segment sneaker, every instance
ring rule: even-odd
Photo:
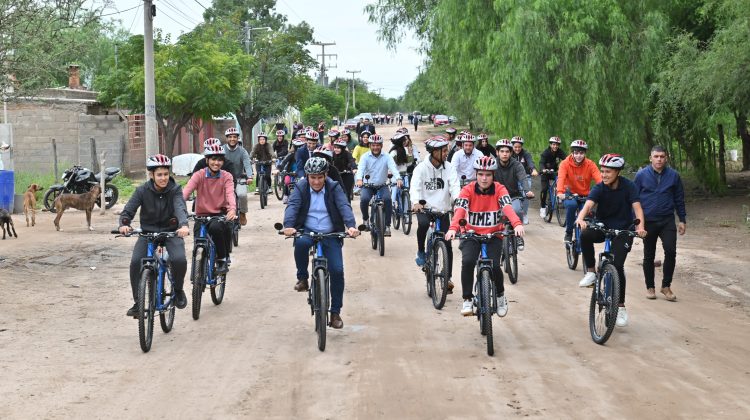
[[[308,280],[306,279],[299,279],[295,285],[294,288],[297,292],[304,292],[308,290],[309,289]]]
[[[616,326],[619,327],[624,327],[628,325],[628,322],[629,318],[626,310],[625,307],[619,307],[616,322]]]
[[[288,196],[284,195],[282,199],[282,203],[285,205],[288,204]]]
[[[244,226],[248,223],[247,222],[246,213],[242,212],[240,214],[239,220],[241,225]]]
[[[384,236],[386,237],[390,237],[391,235],[390,225],[385,227]]]
[[[454,287],[454,283],[450,280],[448,280],[447,287],[447,294],[452,294],[453,292]]]
[[[529,224],[529,220],[528,215],[524,215],[522,219],[523,219],[523,223],[524,225],[528,225]]]
[[[175,306],[179,309],[184,309],[187,305],[187,300],[184,290],[179,290],[181,291],[176,291],[175,300]]]
[[[547,208],[540,208],[540,216],[541,218],[545,218],[547,214],[546,209]]]
[[[564,241],[567,242],[572,242],[572,232],[567,232],[567,230],[564,237]]]
[[[496,312],[499,317],[503,317],[507,315],[508,309],[508,303],[507,299],[504,295],[497,297],[497,307]]]
[[[219,274],[223,274],[228,272],[228,265],[226,261],[227,260],[217,260],[216,263],[216,273]]]
[[[138,309],[137,304],[134,304],[127,312],[127,317],[129,317],[136,318]]]
[[[671,290],[670,287],[664,287],[662,288],[661,289],[661,293],[665,295],[666,300],[671,301],[673,302],[677,300],[676,297]]]
[[[595,283],[597,275],[593,272],[587,272],[580,282],[579,283],[579,287],[588,287],[592,286]]]
[[[363,223],[365,232],[369,232],[371,230],[369,221],[368,220],[364,220]]]
[[[426,253],[423,251],[418,251],[415,259],[416,263],[419,267],[421,267],[425,264],[426,260]]]
[[[472,316],[473,314],[473,304],[472,300],[464,300],[462,305],[461,314],[464,316]]]
[[[655,288],[649,288],[647,289],[646,298],[648,299],[652,299],[650,300],[656,299],[655,290]]]
[[[517,250],[519,251],[523,251],[525,247],[525,243],[523,238],[522,237],[518,237],[517,240]]]

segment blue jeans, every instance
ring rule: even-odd
[[[375,194],[384,201],[385,225],[389,228],[391,224],[392,206],[391,197],[387,185],[382,185],[376,192],[374,188],[367,187],[360,190],[360,207],[364,221],[369,221],[369,203],[373,195]]]
[[[399,203],[398,199],[399,200],[401,196],[400,192],[402,191],[396,186],[394,186],[391,190],[391,196],[392,202],[394,202]],[[408,175],[404,175],[403,177],[402,175],[403,184],[403,188],[408,188],[409,184],[409,179]],[[411,205],[411,202],[406,205]],[[405,209],[401,209],[402,211]]]
[[[532,187],[533,183],[532,179],[530,175],[527,175],[525,181],[524,187],[524,191],[532,191]],[[529,204],[529,200],[527,199],[522,202],[522,209],[523,215],[527,215],[528,214]]]
[[[577,200],[573,199],[567,199],[563,200],[563,204],[566,210],[566,234],[572,233],[574,229],[574,226],[576,218],[576,212],[583,206],[583,202],[579,204]]]
[[[327,260],[330,279],[330,288],[331,300],[330,313],[340,313],[343,304],[344,282],[344,273],[342,249],[343,241],[337,238],[324,238],[321,242],[323,253]],[[297,280],[308,279],[309,275],[308,269],[309,265],[309,252],[310,248],[313,244],[313,240],[308,236],[303,235],[295,239],[294,244],[294,254],[297,271]]]

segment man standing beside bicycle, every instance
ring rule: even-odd
[[[567,157],[566,153],[560,148],[561,141],[559,137],[554,136],[549,138],[549,147],[542,152],[540,157],[539,166],[542,171],[541,178],[540,217],[544,219],[547,215],[546,202],[550,183],[554,181],[556,172],[558,171],[559,163]]]
[[[599,184],[602,180],[601,174],[595,163],[586,157],[588,147],[586,142],[580,139],[574,141],[570,144],[571,153],[560,165],[558,173],[557,190],[557,198],[562,201],[566,211],[565,242],[571,242],[572,238],[578,205],[578,201],[574,199],[566,199],[566,193],[572,194],[576,194],[581,197],[588,196],[591,186],[592,181]]]
[[[304,170],[307,176],[294,185],[284,214],[283,233],[287,236],[292,236],[299,230],[321,233],[345,232],[354,237],[358,236],[354,214],[341,184],[326,177],[329,167],[327,160],[320,157],[312,157],[305,162]],[[321,242],[324,254],[327,259],[331,287],[330,326],[336,329],[343,328],[343,323],[340,314],[343,304],[344,282],[344,270],[342,249],[343,241],[337,238],[324,238]],[[313,242],[311,238],[303,235],[294,240],[294,254],[297,271],[297,282],[293,288],[299,292],[307,291],[309,287],[308,280],[309,276],[308,263],[309,251]]]
[[[457,174],[459,180],[464,186],[475,179],[474,163],[484,154],[478,150],[474,148],[476,139],[472,134],[466,132],[466,134],[459,136],[462,150],[457,151],[452,157],[450,162]]]
[[[498,141],[495,146],[498,157],[497,169],[495,173],[495,180],[505,187],[512,201],[512,207],[518,217],[523,220],[525,215],[522,197],[531,198],[535,197],[532,191],[525,191],[526,179],[526,173],[522,164],[518,160],[512,159],[513,145],[507,138]],[[522,252],[525,248],[525,244],[523,238],[519,237],[517,243],[517,249]]]
[[[418,222],[417,233],[417,243],[418,249],[416,257],[416,264],[421,267],[426,263],[426,257],[425,242],[430,223],[428,215],[421,213],[422,208],[426,207],[433,210],[446,213],[440,221],[441,226],[446,227],[450,225],[449,213],[452,209],[453,202],[458,198],[460,191],[460,185],[457,176],[450,163],[446,161],[449,143],[445,138],[438,136],[429,139],[426,143],[426,147],[429,157],[418,164],[413,172],[411,186],[411,198],[412,210],[416,213]],[[452,277],[453,252],[450,242],[447,242],[448,274]],[[453,281],[448,279],[448,294],[452,293],[454,286]],[[426,202],[424,206],[419,202],[423,200]]]
[[[493,179],[498,166],[496,159],[490,156],[482,156],[473,163],[476,174],[476,181],[465,186],[460,192],[454,216],[444,239],[451,241],[459,230],[459,220],[466,219],[465,229],[472,230],[478,234],[487,234],[504,229],[503,215],[509,220],[517,237],[522,237],[524,233],[523,224],[514,211],[506,188]],[[463,302],[461,314],[470,317],[473,313],[473,296],[474,270],[481,248],[480,242],[465,240],[458,246],[462,253],[462,265],[461,274]],[[501,237],[494,237],[487,246],[487,254],[493,261],[492,274],[497,290],[497,313],[501,318],[508,313],[508,303],[504,293],[503,276],[501,268],[502,242]]]
[[[385,217],[385,227],[384,236],[391,236],[390,228],[392,216],[392,203],[388,185],[385,183],[388,179],[388,173],[390,172],[395,180],[399,189],[404,185],[399,174],[398,168],[392,157],[388,154],[382,153],[383,143],[382,135],[374,134],[369,139],[369,151],[362,155],[358,165],[358,170],[355,177],[357,187],[361,187],[360,198],[360,207],[363,217],[363,222],[367,225],[369,218],[369,203],[372,196],[376,194],[383,200]],[[371,186],[363,187],[365,176],[369,176],[368,182]]]
[[[643,269],[648,299],[656,299],[654,279],[655,275],[654,262],[657,240],[661,238],[664,251],[663,277],[661,285],[661,292],[668,301],[676,301],[676,297],[670,288],[676,264],[676,256],[677,234],[684,235],[686,228],[686,213],[684,195],[684,190],[680,176],[675,170],[667,166],[667,151],[661,146],[654,146],[650,153],[650,159],[651,165],[639,170],[634,181],[641,197],[646,224],[645,229],[650,233],[644,241]],[[679,225],[675,226],[674,215],[676,211],[679,221]]]
[[[596,220],[604,224],[605,228],[610,229],[627,230],[633,224],[634,218],[638,220],[635,230],[639,237],[644,237],[646,233],[644,229],[645,222],[638,191],[634,183],[619,175],[625,164],[624,158],[617,154],[606,154],[598,161],[601,169],[602,182],[597,183],[591,190],[586,201],[575,222],[582,229],[580,238],[584,264],[587,272],[579,283],[579,287],[589,287],[596,282],[594,243],[604,242],[605,234],[600,231],[589,229],[585,218],[595,205],[597,205]],[[617,316],[616,325],[622,328],[628,324],[628,315],[625,309],[625,298],[626,280],[624,270],[624,263],[632,245],[632,236],[618,236],[613,239],[611,245],[611,251],[614,258],[614,264],[620,280],[619,308]]]
[[[232,173],[235,184],[245,175],[249,184],[253,179],[253,172],[249,154],[245,148],[239,143],[239,133],[236,128],[230,127],[225,131],[225,135],[227,142],[224,146],[225,152],[225,160],[231,163]],[[236,188],[236,192],[238,197],[238,208],[240,224],[244,226],[247,222],[246,213],[248,209],[247,204],[247,188],[246,185],[241,188]]]

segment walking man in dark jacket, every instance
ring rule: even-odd
[[[647,291],[646,298],[651,299],[656,299],[655,290],[655,269],[654,263],[657,239],[661,238],[664,251],[663,277],[661,288],[661,292],[668,301],[676,301],[676,297],[671,289],[671,285],[676,263],[676,255],[677,233],[684,235],[686,228],[686,214],[683,185],[680,176],[677,171],[667,166],[668,157],[664,147],[656,145],[651,149],[650,158],[651,165],[639,170],[635,177],[634,182],[639,191],[645,219],[645,230],[649,233],[643,240],[644,246],[643,269]],[[675,211],[679,220],[679,225],[675,224]]]

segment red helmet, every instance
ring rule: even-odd
[[[572,141],[570,145],[571,149],[576,148],[587,150],[588,148],[587,144],[584,140],[578,139],[573,141]]]
[[[495,146],[496,149],[499,149],[503,147],[506,147],[510,149],[514,148],[510,140],[506,138],[498,140],[498,141]]]
[[[429,153],[433,152],[432,151],[441,149],[449,145],[449,143],[444,137],[440,136],[434,136],[426,141],[426,148]]]
[[[343,139],[339,138],[337,138],[333,143],[334,146],[338,146],[344,148],[348,147],[347,146],[347,141]]]
[[[214,144],[213,144],[204,148],[204,150],[203,155],[207,157],[221,155],[219,156],[223,156],[226,154],[225,150],[222,146]]]
[[[305,132],[305,138],[309,140],[313,140],[318,141],[319,139],[319,135],[317,131],[310,129]]]
[[[224,132],[225,136],[234,135],[240,136],[239,135],[239,131],[234,127],[230,127]]]
[[[488,135],[485,133],[480,133],[480,134],[476,136],[476,139],[482,141],[480,140],[484,140],[488,139]]]
[[[165,167],[169,168],[172,164],[171,159],[165,155],[161,154],[155,154],[157,155],[150,156],[147,160],[146,166],[148,170],[154,169],[160,167]]]
[[[473,167],[476,171],[483,170],[489,171],[493,171],[497,170],[497,162],[495,158],[491,156],[483,156],[479,158],[474,162]]]
[[[205,148],[212,145],[217,145],[221,146],[221,140],[220,140],[217,138],[206,138],[203,143],[203,147]]]
[[[383,138],[381,135],[377,134],[374,134],[369,137],[369,144],[383,144]]]
[[[346,129],[343,129],[340,134],[343,135],[350,135],[350,130]]]
[[[600,166],[615,169],[621,169],[624,167],[625,163],[624,157],[618,154],[605,154],[600,158],[599,163]]]
[[[327,135],[330,137],[337,137],[341,134],[340,133],[339,131],[335,129],[332,129],[328,131]]]
[[[445,129],[445,133],[450,134],[455,134],[457,130],[456,129],[452,127],[449,127]]]

